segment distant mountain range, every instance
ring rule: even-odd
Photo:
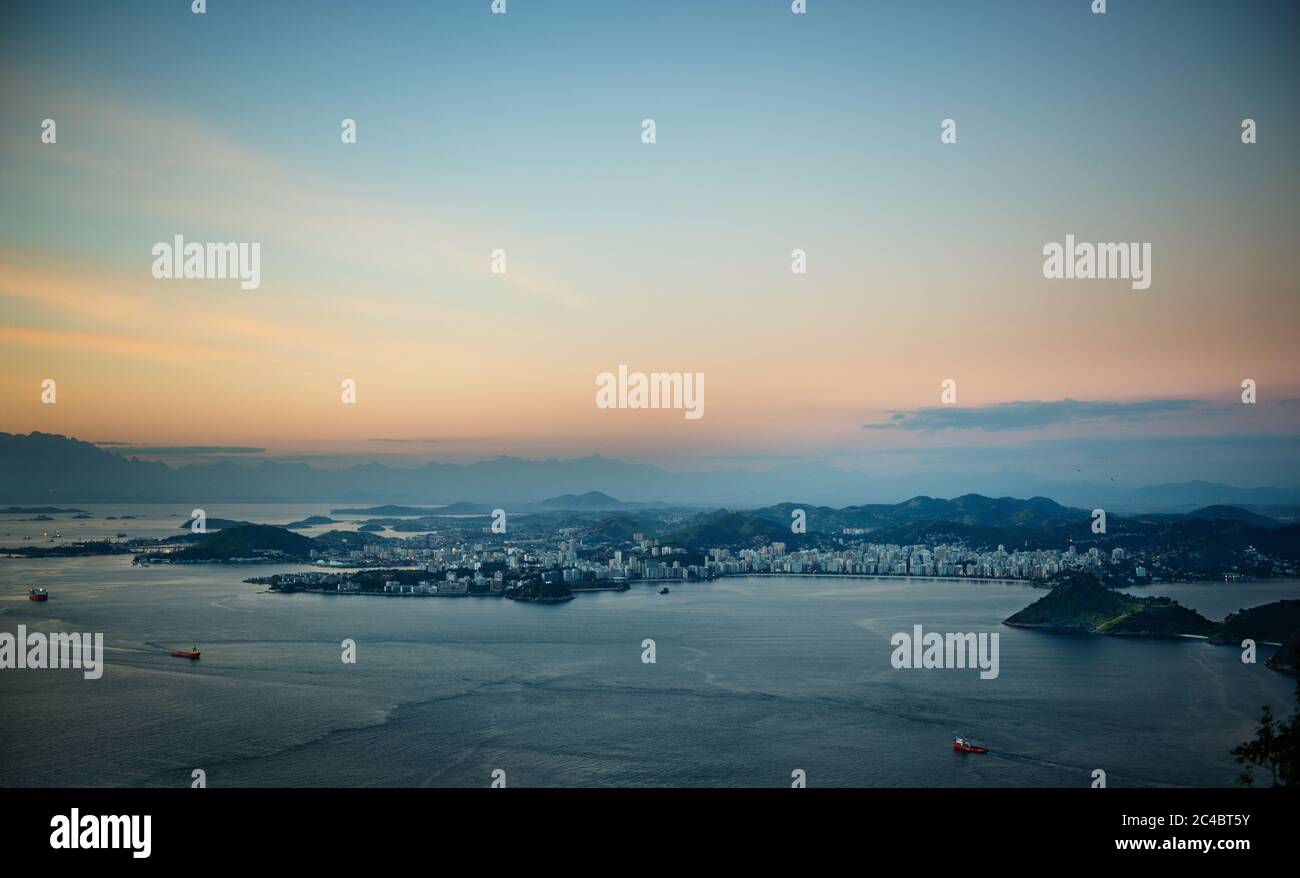
[[[1293,506],[1300,502],[1300,485],[1289,488],[1243,488],[1197,480],[1178,483],[1169,483],[1139,488],[1125,492],[1124,502],[1133,507],[1153,510],[1160,508],[1183,511],[1198,507],[1214,505],[1226,505],[1256,507],[1281,506]]]
[[[550,498],[537,503],[512,504],[511,511],[519,512],[584,511],[609,511],[627,509],[644,508],[659,504],[644,504],[623,502],[597,490],[580,495],[568,494]],[[488,504],[465,501],[459,501],[436,507],[420,507],[388,504],[368,507],[333,509],[332,513],[394,517],[478,516],[492,514],[494,507]]]
[[[916,497],[898,504],[876,504],[834,508],[787,502],[748,511],[719,510],[694,516],[670,532],[658,534],[664,544],[700,550],[717,546],[740,547],[778,541],[793,549],[837,538],[848,528],[862,530],[872,542],[903,545],[957,543],[989,549],[1001,544],[1010,549],[1062,548],[1071,544],[1137,549],[1155,546],[1178,548],[1211,564],[1219,555],[1253,546],[1261,552],[1287,559],[1300,559],[1300,525],[1288,524],[1235,507],[1213,506],[1182,514],[1156,513],[1108,516],[1105,535],[1093,535],[1091,510],[1067,507],[1041,496],[1028,499],[966,495],[951,499]],[[655,532],[651,522],[626,518],[614,532],[633,530]],[[792,511],[803,510],[807,532],[803,534],[791,533]]]
[[[590,491],[580,495],[567,494],[546,499],[539,506],[548,509],[585,510],[614,510],[634,508],[647,504],[628,503],[614,498],[600,491]]]
[[[144,461],[63,436],[35,432],[28,435],[0,433],[0,501],[10,503],[131,502],[191,502],[195,505],[246,502],[327,502],[356,505],[415,504],[424,507],[473,499],[476,507],[529,505],[539,510],[635,510],[654,505],[749,508],[800,496],[821,507],[900,499],[920,493],[1050,495],[1066,503],[1120,510],[1183,512],[1218,504],[1293,520],[1300,503],[1300,488],[1243,488],[1200,481],[1126,489],[1114,485],[1045,480],[1020,473],[928,473],[922,476],[878,478],[824,464],[791,464],[766,470],[726,469],[687,473],[596,456],[563,460],[529,460],[501,457],[469,464],[428,463],[406,468],[371,463],[330,470],[292,461],[222,462],[173,468],[157,461]]]
[[[1300,560],[1300,524],[1285,523],[1235,507],[1211,506],[1185,513],[1108,514],[1105,533],[1092,532],[1092,510],[1064,506],[1042,496],[1026,499],[965,495],[950,499],[915,497],[898,504],[870,504],[837,508],[789,502],[748,510],[718,509],[706,512],[655,506],[632,509],[544,509],[537,503],[527,517],[543,528],[576,530],[587,545],[629,543],[638,535],[697,555],[713,548],[753,548],[777,542],[792,550],[814,547],[833,547],[845,539],[867,539],[875,543],[905,545],[959,543],[978,549],[1062,549],[1073,544],[1080,553],[1094,546],[1106,554],[1118,547],[1134,552],[1153,550],[1174,552],[1187,572],[1231,570],[1249,549],[1280,559]],[[387,517],[370,519],[366,529],[418,532],[438,528],[437,515],[486,516],[490,511],[480,503],[458,502],[431,512],[427,507],[384,506],[333,511]],[[209,518],[208,530],[247,527],[248,523]],[[357,534],[333,531],[316,538],[325,541],[360,538]],[[584,500],[596,508],[621,502],[604,495]],[[795,512],[801,513],[805,532],[794,533]],[[306,520],[279,527],[291,528],[312,523]],[[557,498],[561,507],[571,506],[574,501]],[[384,542],[392,538],[373,535],[367,539]]]

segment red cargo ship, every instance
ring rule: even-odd
[[[47,601],[49,596],[47,591],[43,588],[29,588],[29,600],[37,602],[43,602]]]
[[[196,645],[189,651],[174,651],[170,654],[174,657],[179,657],[192,659],[196,660],[200,658],[201,654]]]
[[[953,740],[953,747],[955,751],[974,753],[988,753],[988,748],[974,744],[964,737],[959,736]]]

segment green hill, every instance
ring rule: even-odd
[[[394,542],[394,539],[361,532],[332,530],[317,536],[311,540],[314,547],[321,551],[336,550],[361,550],[368,544],[378,543],[385,544]]]
[[[768,519],[751,514],[719,510],[696,517],[691,524],[661,536],[660,541],[662,545],[679,546],[701,549],[723,546],[734,547],[747,547],[775,542],[784,542],[792,546],[800,546],[809,542],[808,537],[793,534],[788,523],[779,524]]]
[[[1217,643],[1239,644],[1245,639],[1275,643],[1283,643],[1291,633],[1300,628],[1300,600],[1282,600],[1229,614],[1211,639]]]
[[[1188,513],[1184,517],[1217,520],[1228,520],[1239,521],[1259,527],[1276,527],[1281,524],[1274,519],[1235,506],[1219,505],[1214,505],[1201,508]]]
[[[1118,617],[1102,622],[1094,631],[1099,634],[1148,637],[1176,637],[1187,634],[1203,636],[1210,636],[1218,626],[1195,611],[1167,598],[1145,598],[1141,606]]]
[[[250,524],[238,524],[207,535],[194,544],[173,554],[173,561],[226,561],[234,558],[279,557],[295,560],[307,560],[315,545],[312,539],[277,526]]]
[[[333,519],[327,516],[313,515],[306,518],[283,525],[284,528],[293,529],[307,528],[319,525],[338,523]]]
[[[1300,672],[1300,628],[1298,628],[1285,639],[1280,647],[1266,663],[1267,667],[1276,670],[1294,673]]]
[[[1185,634],[1209,635],[1217,629],[1215,623],[1167,598],[1136,598],[1107,589],[1088,573],[1074,573],[1062,576],[1047,595],[1004,621],[1009,626],[1124,636],[1173,637]]]
[[[615,515],[603,519],[589,529],[586,535],[588,540],[619,543],[631,541],[635,533],[648,533],[649,529],[646,523],[635,518],[625,515]]]

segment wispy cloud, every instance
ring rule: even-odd
[[[367,442],[383,443],[406,444],[435,444],[445,440],[436,438],[369,438]]]
[[[267,449],[259,447],[235,446],[136,446],[123,443],[95,443],[101,446],[116,446],[107,450],[126,455],[172,456],[229,454],[264,454]]]
[[[128,100],[107,91],[92,94],[83,83],[53,82],[44,77],[37,79],[10,68],[5,71],[7,81],[6,98],[39,119],[43,108],[60,107],[59,117],[74,120],[76,125],[59,129],[58,149],[49,149],[37,139],[11,130],[0,136],[5,153],[9,158],[58,163],[70,170],[139,181],[170,172],[197,173],[268,174],[275,171],[275,164],[227,137],[219,127],[195,118],[161,112],[151,104]]]
[[[946,430],[981,430],[993,432],[1001,431],[1038,430],[1061,425],[1090,421],[1142,421],[1209,408],[1211,403],[1189,399],[1169,399],[1132,402],[1083,401],[1067,398],[1054,401],[1017,401],[974,407],[943,406],[893,412],[887,421],[862,425],[867,429],[895,429],[931,432]]]
[[[218,125],[184,110],[142,103],[109,90],[26,78],[5,85],[27,114],[39,119],[44,106],[66,107],[66,117],[76,120],[77,138],[62,130],[57,150],[12,130],[0,130],[0,151],[29,165],[0,168],[0,184],[39,183],[45,198],[66,200],[67,207],[113,215],[121,224],[156,225],[173,234],[178,200],[189,203],[181,215],[190,223],[239,230],[283,251],[294,250],[331,260],[346,254],[351,263],[393,284],[396,280],[429,282],[431,265],[446,273],[445,284],[480,279],[488,274],[491,250],[502,243],[495,224],[477,225],[421,205],[414,208],[356,188],[340,187],[329,174],[233,142]],[[490,277],[508,290],[574,310],[587,310],[595,299],[543,265],[528,266],[521,258],[512,258],[508,272]],[[546,254],[559,247],[547,234],[537,231],[512,239],[511,250]],[[149,181],[133,188],[130,199],[122,199],[118,188],[93,184],[104,179]],[[70,173],[55,174],[51,162]]]

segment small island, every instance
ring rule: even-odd
[[[214,518],[207,518],[204,522],[205,529],[209,531],[213,531],[251,524],[251,522],[212,517]],[[191,530],[197,519],[191,518],[179,525],[179,529],[184,530]]]
[[[310,538],[276,526],[238,523],[204,535],[195,542],[182,548],[164,552],[141,552],[133,561],[137,564],[164,563],[202,563],[206,562],[233,563],[277,561],[275,562],[309,562],[317,544]]]
[[[65,508],[53,506],[8,506],[0,510],[0,514],[61,514],[84,513],[84,510],[76,508]]]
[[[1167,597],[1136,598],[1107,588],[1088,573],[1072,572],[1050,581],[1050,593],[1003,621],[1005,625],[1056,632],[1151,638],[1202,637],[1215,644],[1238,645],[1247,639],[1262,643],[1283,643],[1265,665],[1276,670],[1294,672],[1300,669],[1300,601],[1283,600],[1231,614],[1221,623],[1216,623]]]
[[[392,516],[423,516],[433,514],[439,510],[432,508],[387,504],[377,506],[358,508],[340,508],[331,510],[331,515],[369,515]]]
[[[1005,620],[1004,624],[1014,627],[1036,628],[1054,631],[1079,632],[1117,636],[1169,638],[1190,635],[1208,637],[1218,628],[1214,622],[1170,599],[1161,597],[1136,598],[1106,588],[1094,577],[1086,573],[1070,573],[1055,581],[1050,592],[1028,607]]]
[[[327,516],[313,515],[300,520],[283,525],[286,529],[299,529],[308,528],[320,525],[332,524],[339,523],[335,520]]]

